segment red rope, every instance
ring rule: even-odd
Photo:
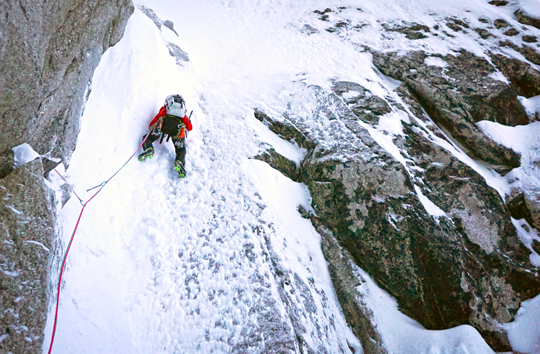
[[[79,200],[82,204],[83,201],[78,195],[76,192],[63,176],[55,169],[54,170],[64,181],[75,195]]]
[[[55,169],[55,172],[65,181],[75,194],[81,203],[82,204],[82,208],[75,227],[66,251],[64,257],[60,271],[57,293],[57,299],[54,322],[52,335],[49,349],[48,354],[51,354],[55,337],[55,334],[57,325],[60,295],[61,289],[61,284],[66,261],[82,216],[83,213],[87,204],[94,199],[97,195],[111,179],[117,175],[124,166],[128,163],[147,140],[152,131],[149,131],[142,143],[141,143],[137,149],[122,166],[122,167],[113,174],[109,179],[97,186],[90,189],[94,189],[100,187],[97,192],[92,195],[89,200],[85,202],[77,195],[73,189],[62,175]]]

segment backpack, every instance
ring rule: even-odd
[[[184,125],[182,120],[186,113],[185,102],[180,95],[169,95],[165,100],[165,107],[167,112],[163,120],[163,124],[161,128],[162,132],[166,135],[168,135],[167,142],[171,136],[176,137],[179,139],[183,139],[185,136],[185,132]],[[163,136],[161,137],[160,143],[162,142]]]
[[[167,111],[167,115],[170,115],[182,118],[184,117],[186,113],[185,102],[181,96],[179,95],[169,95],[165,100],[165,106]]]

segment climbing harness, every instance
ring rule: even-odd
[[[138,151],[143,145],[151,134],[152,130],[149,130],[144,139],[137,149],[129,158],[110,178],[98,185],[87,190],[87,192],[99,188],[86,202],[82,200],[71,186],[61,174],[55,169],[54,170],[68,185],[69,187],[74,193],[79,200],[82,206],[82,208],[70,240],[64,256],[62,264],[60,270],[57,293],[57,297],[55,315],[51,341],[49,349],[48,354],[51,354],[55,337],[58,315],[61,286],[62,279],[66,261],[76,233],[83,213],[85,209],[89,202],[93,200],[101,191],[109,181],[117,175],[127,164],[135,155]]]
[[[167,114],[162,119],[169,117],[177,121],[179,124],[172,123],[174,124],[168,124],[165,128],[166,132],[167,131],[175,130],[179,132],[172,138],[181,139],[187,137],[186,125],[181,121],[179,117],[173,115]],[[171,135],[163,131],[163,126],[156,132],[161,136],[159,142],[161,144],[166,134],[167,137],[166,142],[170,141]],[[192,109],[188,118],[190,121],[193,111]]]

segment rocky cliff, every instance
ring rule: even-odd
[[[15,353],[41,353],[46,314],[49,301],[51,276],[48,272],[59,243],[55,238],[55,213],[57,201],[46,184],[44,177],[60,160],[67,164],[75,146],[79,129],[79,119],[85,100],[91,88],[90,80],[103,52],[120,40],[133,7],[130,0],[95,0],[91,1],[59,0],[41,2],[8,0],[0,2],[0,146],[0,249],[0,351]],[[15,170],[11,148],[24,143],[31,145],[42,157]]]
[[[371,53],[373,63],[382,76],[395,80],[395,90],[381,97],[356,82],[336,81],[330,89],[317,86],[297,87],[288,98],[288,111],[279,113],[255,109],[255,116],[280,136],[308,150],[302,164],[296,165],[271,149],[258,156],[291,178],[306,184],[312,193],[315,215],[309,215],[323,237],[323,247],[337,293],[350,326],[363,344],[366,353],[384,353],[385,349],[370,321],[369,309],[364,306],[357,288],[363,282],[350,265],[357,264],[397,300],[402,311],[429,329],[444,329],[467,323],[474,326],[495,351],[510,351],[511,346],[500,324],[512,321],[521,302],[540,294],[538,269],[529,258],[538,251],[520,240],[517,219],[526,219],[530,227],[538,227],[537,215],[540,204],[534,176],[531,183],[515,183],[519,171],[534,169],[540,158],[533,153],[525,158],[519,153],[493,140],[477,123],[489,120],[507,126],[525,125],[538,120],[538,113],[526,112],[522,100],[539,94],[539,48],[533,26],[539,21],[515,11],[513,24],[498,18],[479,18],[483,27],[473,28],[470,19],[450,18],[431,28],[422,24],[382,23],[388,34],[398,32],[414,46],[414,41],[431,36],[451,38],[455,32],[464,33],[490,48],[484,57],[462,48],[449,55],[423,50],[382,51],[365,45],[360,49]],[[353,8],[340,7],[314,11],[320,21],[328,22],[327,31],[352,41],[351,31],[362,31],[351,22]],[[381,120],[393,114],[401,114],[403,123],[398,132],[381,126]],[[495,173],[505,186],[498,188],[488,174]],[[507,41],[519,30],[524,32],[520,41]],[[476,167],[480,161],[487,169]]]

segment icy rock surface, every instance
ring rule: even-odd
[[[368,129],[342,99],[343,91],[327,92],[319,87],[300,88],[290,99],[288,112],[276,122],[259,112],[259,119],[265,120],[271,129],[288,140],[301,141],[297,136],[303,136],[308,153],[295,175],[298,181],[305,183],[310,189],[317,218],[332,231],[358,264],[370,274],[380,286],[396,297],[402,311],[432,329],[444,329],[456,324],[470,323],[476,326],[494,346],[507,346],[508,342],[499,342],[501,334],[497,323],[511,321],[512,315],[508,310],[518,311],[517,297],[530,298],[535,292],[524,291],[514,277],[530,278],[535,290],[540,286],[534,275],[528,275],[533,268],[528,261],[529,251],[520,241],[510,219],[508,211],[496,190],[487,186],[484,179],[469,167],[429,140],[430,134],[416,122],[404,127],[404,136],[395,141],[406,161],[405,165],[384,150],[372,137]],[[281,168],[278,157],[267,161],[277,168]],[[363,336],[358,329],[357,336]]]
[[[46,320],[49,290],[49,265],[52,257],[55,233],[53,212],[54,208],[54,199],[52,191],[43,184],[43,167],[39,159],[24,165],[0,180],[0,199],[3,203],[0,213],[0,304],[2,332],[0,336],[0,351],[7,353],[40,353],[43,342],[43,330]]]

